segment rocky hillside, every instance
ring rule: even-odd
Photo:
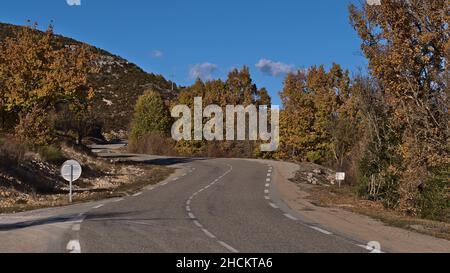
[[[138,66],[120,57],[98,48],[92,46],[92,48],[99,56],[95,63],[99,66],[100,72],[92,79],[92,83],[95,88],[94,110],[97,114],[103,123],[105,132],[120,137],[127,131],[132,115],[133,108],[138,97],[147,89],[151,88],[161,92],[166,99],[171,99],[175,97],[177,92],[177,85],[172,92],[172,82],[166,80],[163,76],[145,72]],[[13,25],[0,23],[0,42],[7,37],[13,37],[21,27]],[[56,37],[62,40],[65,46],[74,46],[81,45],[81,42],[62,36]]]

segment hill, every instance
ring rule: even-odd
[[[95,63],[100,68],[100,72],[94,76],[91,80],[95,90],[95,95],[93,104],[95,112],[104,126],[104,131],[110,134],[120,137],[126,133],[132,116],[134,106],[137,99],[145,90],[150,88],[160,92],[166,100],[174,99],[177,93],[177,87],[174,83],[174,91],[172,91],[172,82],[167,80],[161,75],[146,72],[136,65],[120,57],[94,46],[89,45],[94,52],[99,56]],[[0,23],[0,43],[7,37],[13,37],[22,26]],[[84,43],[73,39],[58,35],[56,39],[61,39],[63,45],[70,47],[73,46],[78,46]]]

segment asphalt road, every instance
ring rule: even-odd
[[[329,252],[368,252],[350,239],[329,232],[324,228],[305,223],[280,200],[272,184],[275,170],[269,165],[245,160],[223,159],[201,159],[184,162],[182,171],[168,181],[142,191],[134,196],[106,201],[27,213],[29,221],[19,215],[13,220],[0,220],[0,252],[74,252],[101,253],[105,252],[158,253],[225,253],[240,252],[244,253]],[[23,242],[19,243],[15,237],[21,235]]]

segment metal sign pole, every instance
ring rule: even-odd
[[[71,167],[71,171],[70,182],[70,188],[69,192],[70,190],[69,197],[69,203],[72,203],[72,191],[73,175],[73,165],[69,166]]]

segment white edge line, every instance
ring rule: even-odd
[[[309,227],[317,231],[327,235],[332,235],[332,233],[330,232],[315,226],[311,226]]]
[[[298,219],[289,214],[284,214],[284,216],[292,220],[297,221]]]
[[[202,231],[209,237],[214,239],[215,238],[217,237],[211,233],[207,230],[203,228],[202,227]]]
[[[224,242],[220,241],[217,242],[228,250],[233,253],[238,253],[240,252]]]

